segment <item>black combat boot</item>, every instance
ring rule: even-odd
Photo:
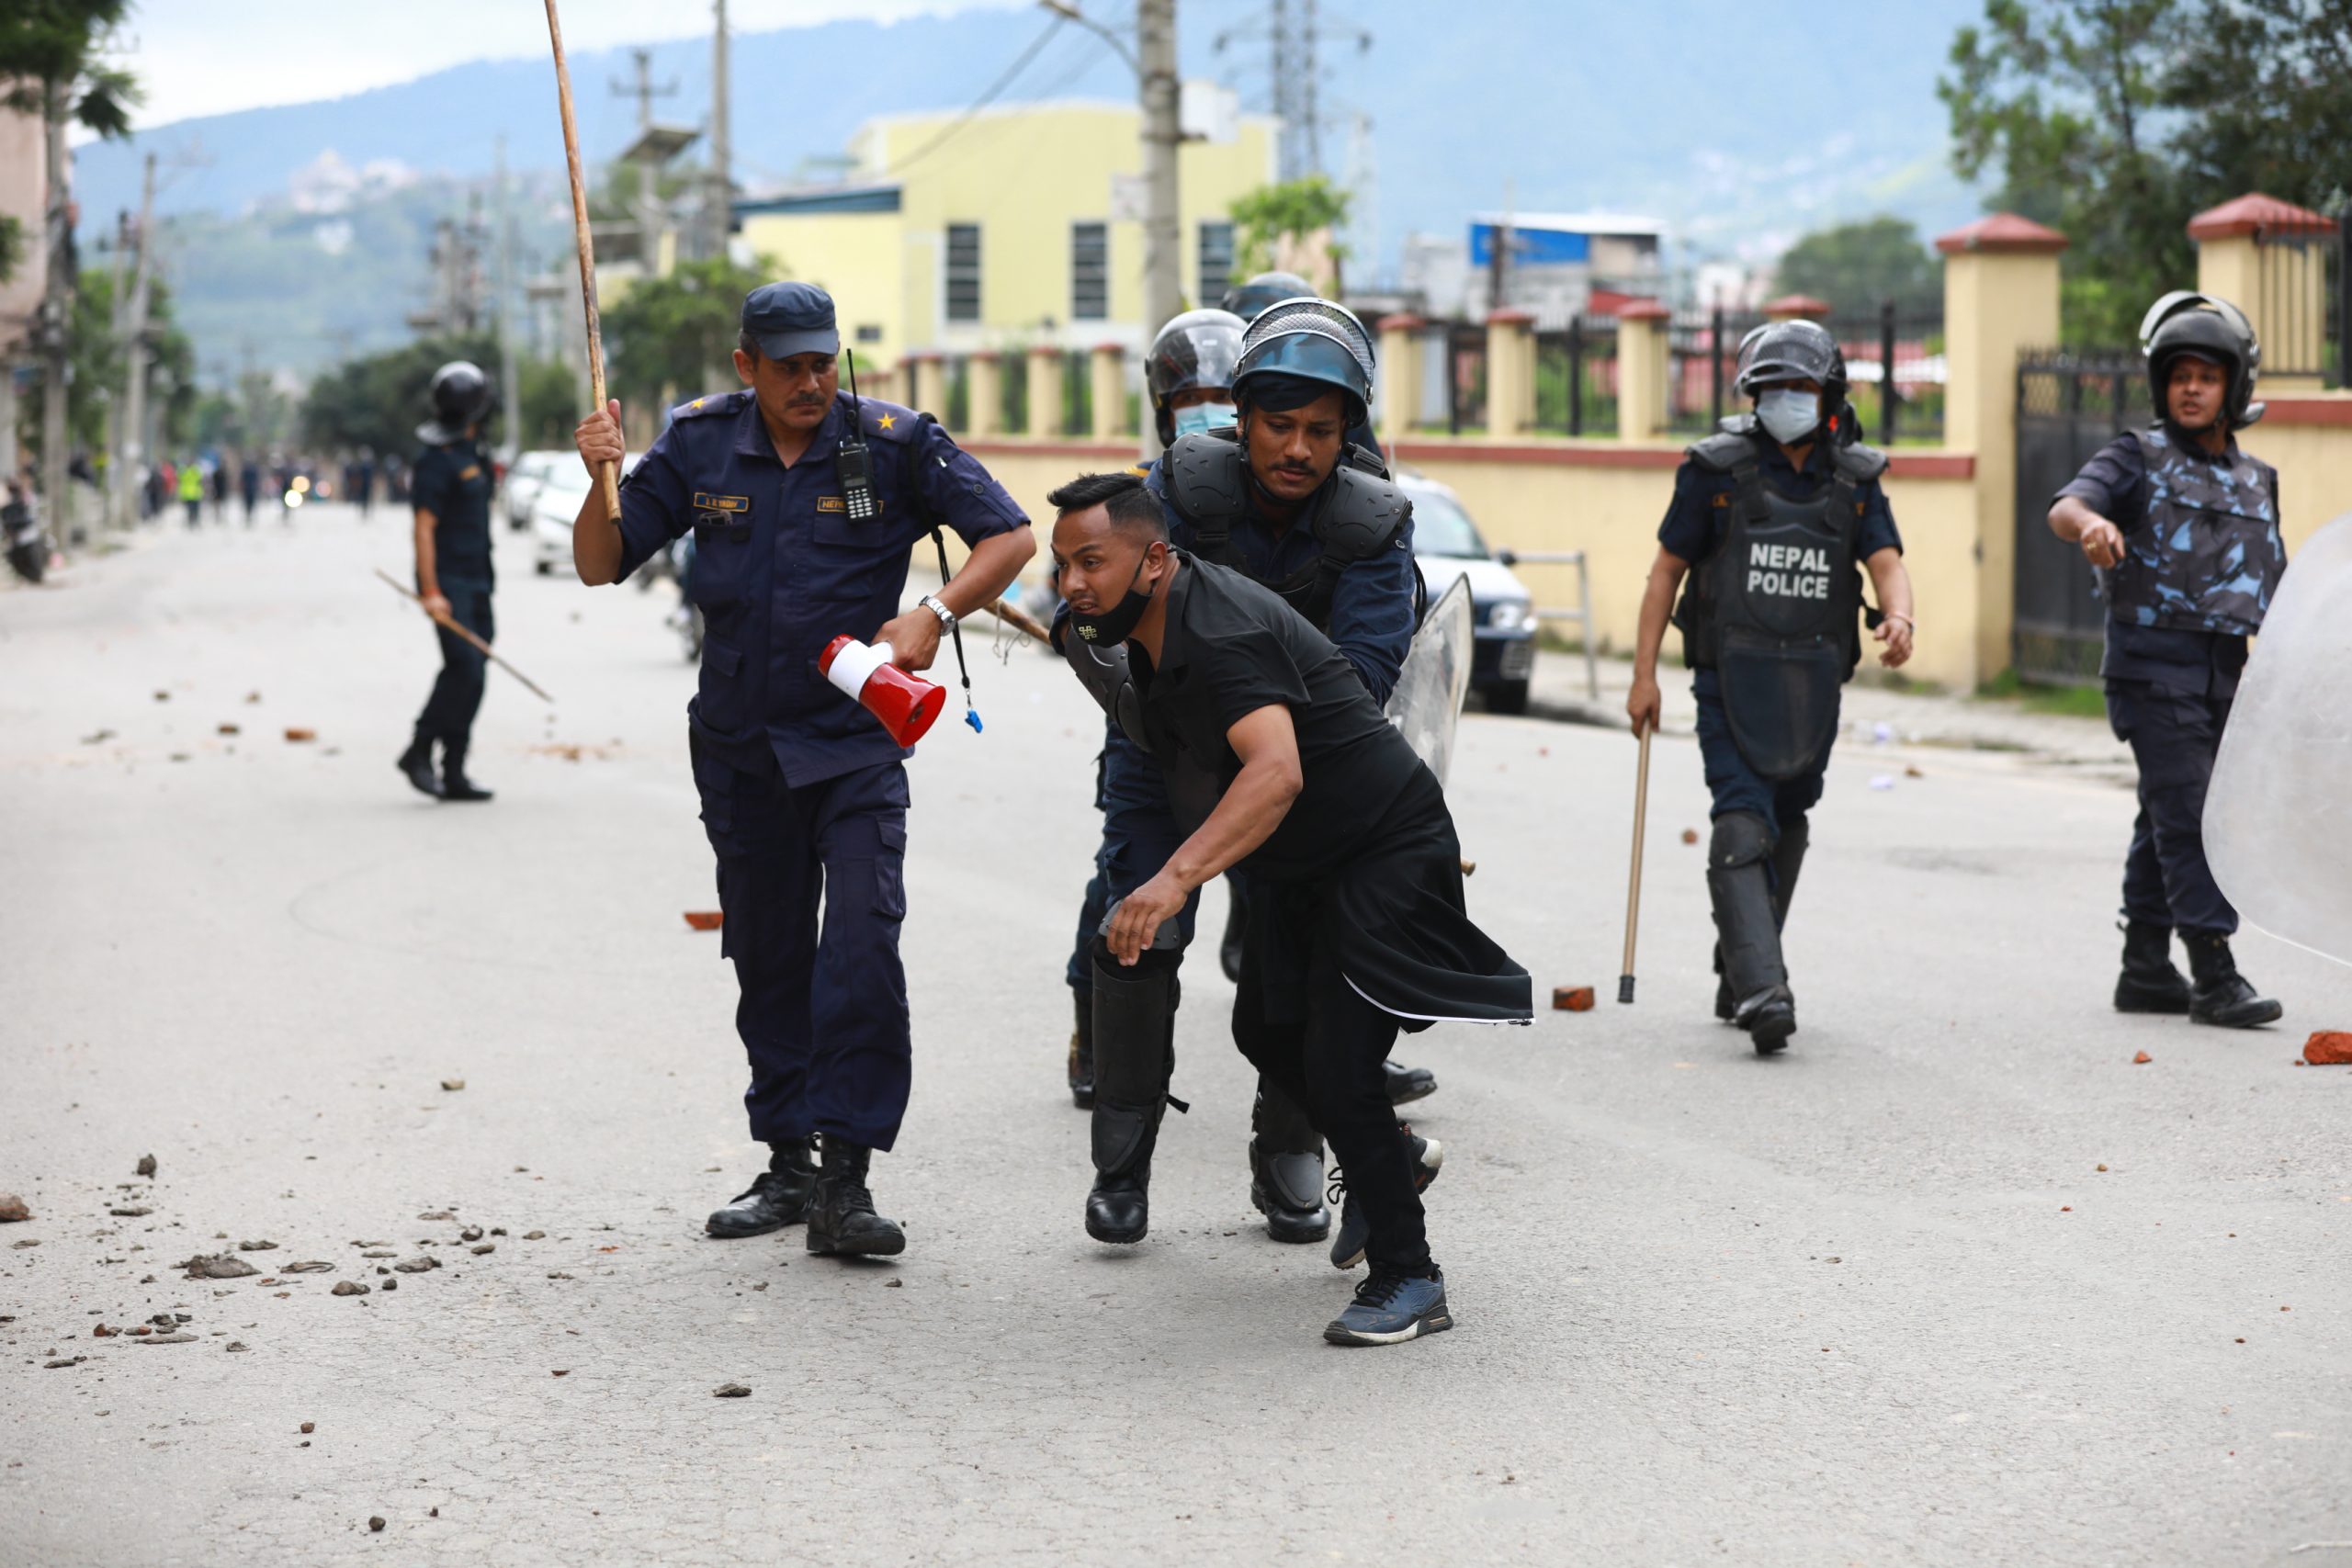
[[[1313,1126],[1287,1095],[1262,1079],[1252,1113],[1253,1136],[1250,1146],[1250,1203],[1265,1216],[1269,1238],[1281,1243],[1298,1244],[1322,1240],[1329,1234],[1330,1217],[1325,1202],[1324,1147]]]
[[[444,743],[441,799],[451,802],[485,802],[493,798],[493,792],[473,784],[465,773],[466,745]]]
[[[867,1182],[871,1150],[830,1133],[821,1137],[822,1159],[808,1216],[807,1251],[818,1255],[893,1256],[904,1251],[905,1238],[898,1224],[876,1215]]]
[[[1383,1063],[1385,1088],[1391,1106],[1398,1106],[1426,1098],[1434,1093],[1438,1086],[1432,1072],[1426,1068],[1406,1066],[1388,1059]]]
[[[2277,1000],[2261,997],[2236,969],[2227,936],[2218,932],[2182,932],[2194,980],[2188,1009],[2190,1021],[2231,1028],[2247,1028],[2275,1022],[2283,1016],[2283,1007]]]
[[[1068,1087],[1075,1105],[1080,1110],[1091,1110],[1095,1102],[1095,1079],[1092,1005],[1091,993],[1073,991],[1075,1005],[1075,1025],[1069,1041],[1067,1066]]]
[[[724,1238],[737,1238],[763,1234],[806,1220],[817,1179],[811,1137],[773,1144],[770,1168],[757,1178],[751,1188],[709,1215],[705,1225],[709,1235]]]
[[[1100,1242],[1125,1245],[1142,1241],[1148,1234],[1150,1165],[1162,1119],[1172,1100],[1167,1091],[1172,1077],[1174,1017],[1182,998],[1176,972],[1181,953],[1154,945],[1132,967],[1116,964],[1099,937],[1092,958],[1092,991],[1097,1082],[1091,1114],[1091,1151],[1097,1176],[1086,1201],[1084,1222],[1088,1235]],[[1162,934],[1175,936],[1174,920],[1163,924]]]
[[[2172,931],[2170,926],[2131,919],[2122,926],[2125,936],[2120,972],[2114,993],[2113,1007],[2120,1012],[2178,1015],[2190,1011],[2190,985],[2173,964],[2168,953]]]
[[[432,740],[420,730],[416,733],[410,746],[399,758],[396,764],[399,770],[419,792],[436,798],[442,795],[442,784],[432,769]]]
[[[1100,1242],[1121,1245],[1141,1242],[1148,1233],[1148,1190],[1151,1158],[1166,1104],[1164,1098],[1145,1107],[1133,1107],[1099,1100],[1092,1109],[1092,1140],[1097,1176],[1086,1200],[1084,1224],[1088,1235]]]
[[[1779,934],[1780,913],[1765,863],[1773,853],[1774,840],[1765,819],[1748,812],[1728,813],[1716,821],[1710,853],[1708,883],[1726,980],[1736,1003],[1731,1021],[1749,1033],[1758,1055],[1771,1055],[1784,1048],[1796,1028],[1793,1000],[1782,960]]]

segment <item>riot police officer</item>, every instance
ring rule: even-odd
[[[2157,420],[2113,439],[2053,499],[2048,525],[2106,576],[2109,619],[2101,668],[2111,727],[2137,761],[2139,808],[2123,877],[2124,953],[2113,1004],[2120,1011],[2186,1014],[2194,1021],[2235,1028],[2271,1023],[2284,1013],[2237,972],[2228,942],[2239,919],[2207,865],[2201,825],[2208,786],[2248,648],[2286,569],[2276,469],[2240,449],[2233,433],[2256,422],[2263,411],[2252,401],[2261,351],[2246,318],[2224,299],[2183,290],[2160,299],[2143,321],[2142,340]],[[2177,930],[2189,955],[2194,986],[2172,965],[2168,947]]]
[[[1356,317],[1339,306],[1307,297],[1263,311],[1243,336],[1232,376],[1237,423],[1178,436],[1145,482],[1165,502],[1177,545],[1272,587],[1335,643],[1377,705],[1392,691],[1417,621],[1419,580],[1410,553],[1410,505],[1390,484],[1375,453],[1348,446],[1343,432],[1363,423],[1374,387],[1372,342]],[[1104,982],[1097,918],[1082,926],[1071,979],[1080,997],[1081,1032],[1091,1030],[1096,1181],[1087,1201],[1086,1228],[1098,1241],[1136,1242],[1147,1234],[1149,1160],[1168,1097],[1182,942],[1167,944],[1152,974]],[[1101,790],[1105,814],[1095,908],[1106,908],[1150,877],[1182,840],[1179,819],[1198,820],[1200,802],[1172,804],[1159,769],[1114,724],[1106,737]],[[1261,1077],[1250,1148],[1251,1198],[1275,1240],[1307,1243],[1329,1235],[1321,1141],[1292,1096]],[[1392,1101],[1429,1092],[1434,1080],[1392,1065],[1384,1071]],[[1176,918],[1182,942],[1190,942],[1198,896]]]
[[[1687,450],[1643,600],[1628,712],[1637,735],[1659,721],[1657,657],[1678,587],[1690,581],[1671,618],[1683,633],[1713,824],[1707,876],[1718,941],[1716,1015],[1747,1032],[1758,1055],[1780,1052],[1797,1026],[1780,938],[1809,840],[1809,811],[1820,799],[1843,686],[1860,660],[1859,569],[1868,569],[1878,607],[1868,615],[1889,669],[1907,661],[1914,643],[1911,592],[1894,522],[1879,481],[1887,458],[1858,440],[1843,357],[1833,336],[1813,321],[1789,321],[1757,328],[1741,345],[1737,386],[1755,406]]]
[[[693,773],[717,866],[725,948],[740,980],[737,1025],[750,1061],[749,1132],[770,1148],[769,1168],[706,1222],[715,1237],[754,1235],[806,1220],[808,1252],[890,1256],[904,1249],[901,1228],[876,1213],[868,1185],[871,1151],[892,1148],[909,1100],[911,1050],[906,981],[897,942],[905,910],[906,753],[875,716],[826,682],[817,658],[840,635],[884,645],[901,669],[926,669],[956,620],[998,598],[1035,549],[1026,517],[1009,494],[927,415],[841,390],[834,303],[821,288],[786,281],[754,289],[744,301],[735,367],[745,389],[684,403],[627,479],[617,527],[593,491],[574,523],[574,562],[584,583],[616,583],[690,529],[696,547],[690,590],[707,622],[698,694],[687,709]],[[900,613],[911,547],[943,525],[954,528],[971,551],[953,580]],[[624,456],[616,402],[580,424],[576,443],[590,469]]]
[[[495,476],[478,438],[495,402],[494,389],[481,369],[468,361],[453,361],[439,367],[430,386],[433,418],[416,429],[424,448],[415,461],[413,491],[416,589],[426,614],[435,620],[444,664],[397,766],[417,790],[447,802],[483,802],[493,793],[473,783],[465,770],[471,728],[483,694],[487,660],[443,622],[454,621],[487,642],[494,640],[490,504]],[[435,775],[432,752],[436,742],[441,749],[440,773]]]

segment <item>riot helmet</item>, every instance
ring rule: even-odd
[[[1801,444],[1825,426],[1838,432],[1846,413],[1849,377],[1841,351],[1834,336],[1817,323],[1804,320],[1770,321],[1750,331],[1740,344],[1736,387],[1756,401],[1756,422],[1777,441],[1787,446]],[[1816,396],[1781,384],[1810,380],[1821,389]]]
[[[1366,425],[1374,388],[1374,354],[1372,340],[1359,318],[1339,304],[1308,296],[1283,299],[1264,309],[1246,330],[1234,381],[1236,401],[1246,406],[1261,400],[1274,410],[1301,406],[1329,387],[1345,394],[1346,423],[1351,429]],[[1265,397],[1274,391],[1284,400],[1278,405]],[[1253,385],[1264,389],[1253,395]]]
[[[1313,284],[1302,276],[1289,272],[1271,271],[1259,274],[1228,288],[1221,302],[1223,309],[1237,315],[1246,323],[1252,321],[1270,306],[1285,299],[1315,296],[1317,291]]]
[[[1240,317],[1224,309],[1204,309],[1184,312],[1170,320],[1151,343],[1146,360],[1145,379],[1162,446],[1171,445],[1176,438],[1175,415],[1170,400],[1182,392],[1204,389],[1231,392],[1246,326]]]
[[[2195,291],[2180,290],[2166,294],[2153,305],[2141,322],[2140,338],[2148,370],[2154,406],[2161,419],[2170,420],[2168,385],[2173,361],[2186,353],[2212,362],[2222,367],[2227,380],[2221,422],[2227,430],[2245,428],[2261,419],[2265,405],[2252,401],[2261,356],[2258,340],[2245,315],[2226,299]]]
[[[465,360],[447,362],[435,373],[429,394],[434,417],[415,429],[418,439],[430,446],[445,446],[465,438],[469,428],[483,420],[496,405],[495,392],[489,379],[479,367]]]

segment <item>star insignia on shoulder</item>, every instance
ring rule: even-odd
[[[705,400],[698,398],[691,403],[690,408],[695,411],[699,411],[703,406]]]
[[[877,428],[884,431],[891,430],[896,423],[896,415],[888,413],[884,413],[877,418]]]

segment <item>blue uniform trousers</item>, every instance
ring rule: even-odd
[[[793,789],[777,771],[747,773],[714,757],[696,740],[692,750],[702,819],[717,857],[724,953],[735,964],[741,994],[736,1019],[752,1074],[745,1098],[752,1139],[774,1144],[820,1132],[882,1151],[892,1147],[909,1100],[911,1053],[908,997],[898,937],[905,911],[903,865],[909,792],[903,763],[893,760]]]
[[[470,728],[483,697],[487,661],[482,654],[446,626],[435,626],[444,663],[415,726],[419,737],[438,741],[462,757],[469,743]],[[489,643],[495,638],[492,585],[486,581],[443,577],[438,588],[450,604],[452,619]]]
[[[1744,811],[1764,818],[1776,839],[1784,827],[1805,815],[1821,798],[1833,739],[1809,771],[1776,783],[1761,778],[1741,754],[1734,738],[1714,671],[1697,671],[1692,685],[1697,705],[1696,726],[1707,784],[1713,796],[1711,818]]]
[[[2137,764],[2139,809],[2124,870],[2122,912],[2131,920],[2175,927],[2182,931],[2233,935],[2238,927],[2238,914],[2216,885],[2205,855],[2201,826],[2206,795],[2233,701],[2137,681],[2110,678],[2106,684],[2108,711],[2116,738],[2131,746]]]
[[[1069,984],[1082,996],[1091,994],[1091,946],[1108,906],[1155,876],[1181,845],[1184,837],[1176,825],[1158,764],[1113,724],[1109,729],[1098,769],[1097,804],[1103,813],[1102,837],[1086,892],[1071,958],[1065,972]],[[1178,918],[1188,947],[1193,938],[1199,899],[1196,889]]]

